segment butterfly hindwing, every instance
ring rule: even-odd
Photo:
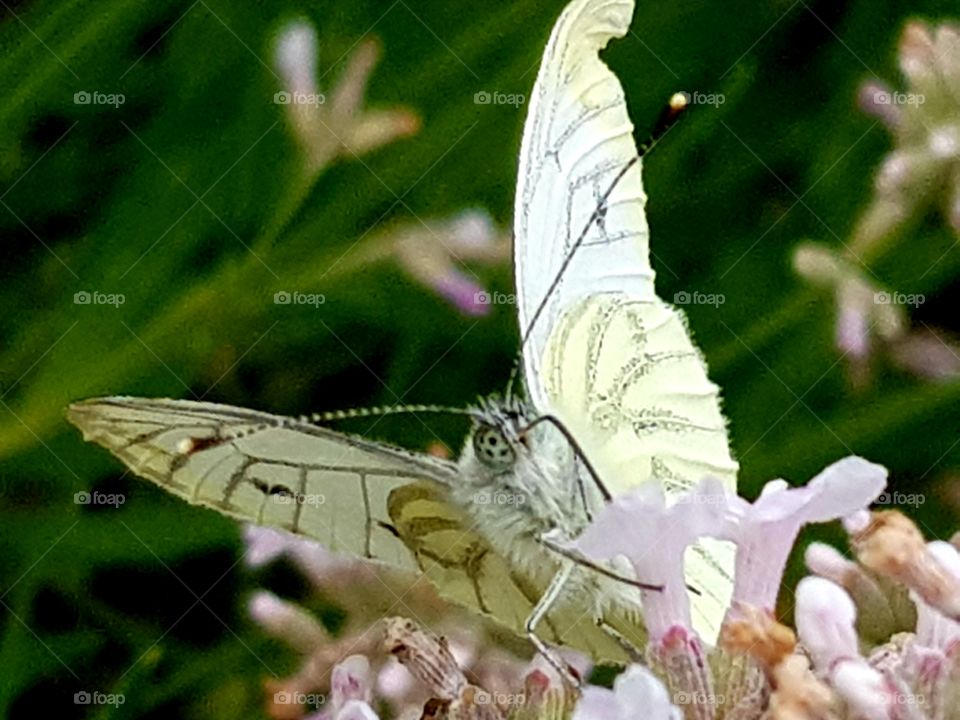
[[[708,474],[733,482],[738,466],[730,457],[726,421],[720,410],[719,389],[708,377],[704,358],[692,342],[683,313],[661,301],[638,301],[617,293],[586,297],[559,321],[544,353],[542,383],[557,412],[583,445],[596,468],[608,480],[608,488],[615,493],[631,489],[640,474],[659,478],[669,496],[686,491]]]
[[[458,508],[450,504],[444,491],[436,485],[412,484],[393,491],[390,501],[391,518],[404,542],[414,551],[422,571],[445,598],[485,615],[516,634],[524,635],[526,621],[546,588],[542,580],[525,576],[521,570],[511,567],[471,525],[467,516]],[[612,637],[595,624],[591,610],[574,604],[558,604],[552,608],[538,629],[538,634],[548,642],[578,649],[601,661],[625,663],[628,657]],[[634,617],[629,632],[637,632],[638,619]]]

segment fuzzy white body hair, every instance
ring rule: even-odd
[[[515,568],[545,587],[564,564],[572,562],[544,546],[538,539],[546,535],[558,541],[572,540],[580,534],[604,503],[601,493],[564,436],[548,423],[541,423],[519,439],[518,430],[529,424],[529,415],[510,418],[491,402],[486,409],[491,411],[488,427],[498,428],[515,453],[512,462],[503,467],[492,467],[479,456],[474,441],[478,428],[469,435],[459,459],[459,481],[451,490],[452,499],[472,518],[476,529]],[[606,609],[617,607],[640,612],[640,593],[635,587],[603,576],[586,566],[576,566],[558,601],[590,612],[598,620]],[[618,575],[633,577],[629,565],[625,562],[607,565]]]

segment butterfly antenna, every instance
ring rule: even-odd
[[[521,341],[521,348],[514,358],[505,393],[505,398],[508,403],[514,398],[513,392],[516,381],[519,376],[520,369],[522,365],[522,352],[523,344]]]
[[[467,408],[428,404],[409,404],[405,405],[382,406],[370,408],[356,408],[344,410],[330,411],[301,416],[297,419],[301,422],[315,424],[347,419],[369,417],[378,417],[397,414],[418,413],[439,413],[471,416],[476,413]]]
[[[536,310],[527,328],[523,334],[519,351],[521,358],[523,352],[535,326],[550,298],[558,286],[577,251],[584,241],[587,234],[592,226],[599,218],[603,212],[607,200],[622,178],[639,160],[639,155],[628,161],[614,179],[610,186],[600,198],[596,208],[591,215],[582,231],[566,256],[561,266]],[[518,363],[510,380],[515,380]]]
[[[528,341],[537,322],[577,252],[582,245],[588,233],[604,212],[607,201],[621,180],[640,159],[651,151],[675,124],[689,104],[690,98],[684,91],[673,94],[661,112],[650,136],[638,148],[638,155],[630,159],[619,172],[603,195],[599,199],[597,205],[577,239],[571,247],[557,273],[536,310],[522,337],[518,357],[511,372],[507,387],[507,397],[511,396],[514,385],[519,374],[520,359]]]
[[[188,438],[180,442],[177,450],[185,456],[215,446],[234,441],[267,429],[289,427],[306,424],[313,425],[354,418],[377,417],[409,413],[439,413],[475,417],[479,416],[476,411],[466,408],[427,404],[409,404],[366,408],[358,408],[301,415],[296,417],[284,416],[277,417],[276,422],[262,423],[206,438]]]
[[[676,92],[669,100],[662,110],[649,137],[638,148],[638,153],[641,158],[647,155],[663,138],[674,126],[689,105],[691,98],[688,92]]]

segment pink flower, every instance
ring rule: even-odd
[[[249,609],[252,618],[269,634],[285,642],[303,654],[308,654],[329,642],[329,635],[313,615],[299,605],[286,601],[267,591],[259,591],[250,598]]]
[[[937,382],[948,382],[954,380],[960,373],[960,345],[945,332],[931,327],[925,327],[913,331],[896,340],[890,347],[890,357],[894,364],[918,377]]]
[[[508,241],[485,211],[469,210],[444,221],[412,225],[408,230],[399,232],[395,243],[395,254],[402,268],[418,282],[450,302],[463,313],[470,316],[481,316],[490,313],[493,301],[501,297],[508,304],[512,295],[488,292],[476,274],[467,266],[466,261],[472,260],[488,264],[500,263],[508,259]]]
[[[839,519],[866,507],[884,490],[887,472],[883,467],[852,455],[831,465],[803,487],[791,488],[782,480],[769,481],[753,503],[733,495],[728,498],[730,513],[722,537],[737,543],[733,611],[743,604],[773,613],[787,559],[800,530],[805,524]]]
[[[950,681],[950,674],[960,658],[960,623],[946,616],[927,603],[916,593],[911,593],[917,612],[916,632],[913,640],[908,646],[904,655],[905,673],[916,681],[917,685],[925,690],[932,700],[947,696],[946,687]],[[949,575],[960,581],[960,555],[954,547],[947,542],[937,541],[927,544],[929,553]]]
[[[728,497],[720,481],[707,477],[690,493],[680,498],[674,505],[667,507],[663,488],[656,482],[645,483],[631,493],[617,497],[601,511],[596,519],[572,545],[592,560],[607,561],[622,555],[628,559],[633,568],[636,578],[645,583],[664,586],[662,591],[640,590],[647,629],[652,642],[657,643],[674,627],[693,628],[684,574],[684,553],[699,537],[716,535],[722,527]]]
[[[310,23],[304,20],[298,20],[290,23],[280,31],[275,50],[275,66],[286,89],[291,93],[308,95],[318,93],[316,72],[318,40],[315,29]]]
[[[894,684],[860,655],[857,634],[855,627],[856,609],[851,598],[841,587],[826,579],[817,577],[806,577],[797,586],[796,624],[800,639],[812,657],[816,667],[852,711],[853,716],[881,720],[895,717],[898,703],[902,702],[902,694]]]
[[[799,635],[817,667],[828,668],[838,660],[859,657],[858,640],[855,628],[856,610],[853,601],[843,589],[829,580],[818,577],[805,577],[798,585],[796,592],[797,605],[796,612],[796,622]]]
[[[584,688],[582,696],[574,712],[572,720],[632,720],[641,716],[646,720],[682,720],[684,714],[671,702],[665,686],[645,668],[639,665],[631,665],[627,670],[616,678],[613,690],[594,686]]]
[[[953,91],[960,63],[960,54],[956,50],[960,32],[956,26],[947,23],[931,26],[921,22],[910,22],[905,26],[900,43],[900,65],[907,82],[906,91],[896,91],[874,81],[867,82],[860,90],[860,105],[867,113],[883,122],[893,136],[895,145],[877,175],[877,194],[858,222],[851,244],[851,254],[857,258],[870,256],[876,248],[900,228],[908,218],[939,204],[954,230],[960,228],[953,206],[960,192],[960,175],[956,172],[960,158],[960,125],[957,121],[958,97]]]
[[[894,131],[899,128],[902,123],[903,112],[901,106],[890,101],[894,93],[886,84],[871,81],[864,84],[860,89],[858,96],[858,103],[863,111],[881,121],[889,130]]]
[[[417,133],[421,125],[418,116],[406,108],[366,109],[365,96],[370,76],[378,60],[379,50],[374,41],[361,42],[349,55],[346,66],[336,84],[325,94],[318,85],[317,68],[317,35],[314,27],[304,20],[297,20],[283,27],[276,37],[273,60],[282,89],[274,95],[273,102],[283,107],[294,136],[302,148],[306,180],[311,183],[326,166],[338,156],[354,157],[369,152],[395,140]]]
[[[323,585],[324,579],[329,580],[333,573],[355,566],[358,562],[348,557],[332,552],[317,543],[278,529],[248,524],[243,528],[243,538],[247,548],[244,558],[247,564],[252,567],[259,567],[265,565],[282,556],[288,556],[311,582],[319,587]]]
[[[331,679],[331,702],[335,707],[339,707],[348,701],[356,699],[368,702],[372,695],[372,675],[368,659],[362,655],[352,655],[335,665]]]
[[[351,700],[334,716],[332,716],[332,720],[379,720],[379,716],[375,713],[368,703],[356,700]]]
[[[452,265],[434,277],[429,283],[432,289],[466,315],[475,316],[481,316],[489,314],[491,308],[490,304],[484,301],[487,295],[482,286]]]

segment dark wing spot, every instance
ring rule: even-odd
[[[210,436],[212,437],[198,438],[190,438],[188,442],[189,443],[187,451],[184,455],[191,455],[218,445],[222,442],[222,439],[216,436]]]
[[[391,524],[382,521],[378,521],[378,525],[389,532],[397,538],[403,540],[399,532],[396,527]]]
[[[290,497],[294,496],[293,490],[283,485],[279,485],[271,486],[259,478],[251,478],[250,481],[256,489],[265,494],[272,495],[280,495]]]

